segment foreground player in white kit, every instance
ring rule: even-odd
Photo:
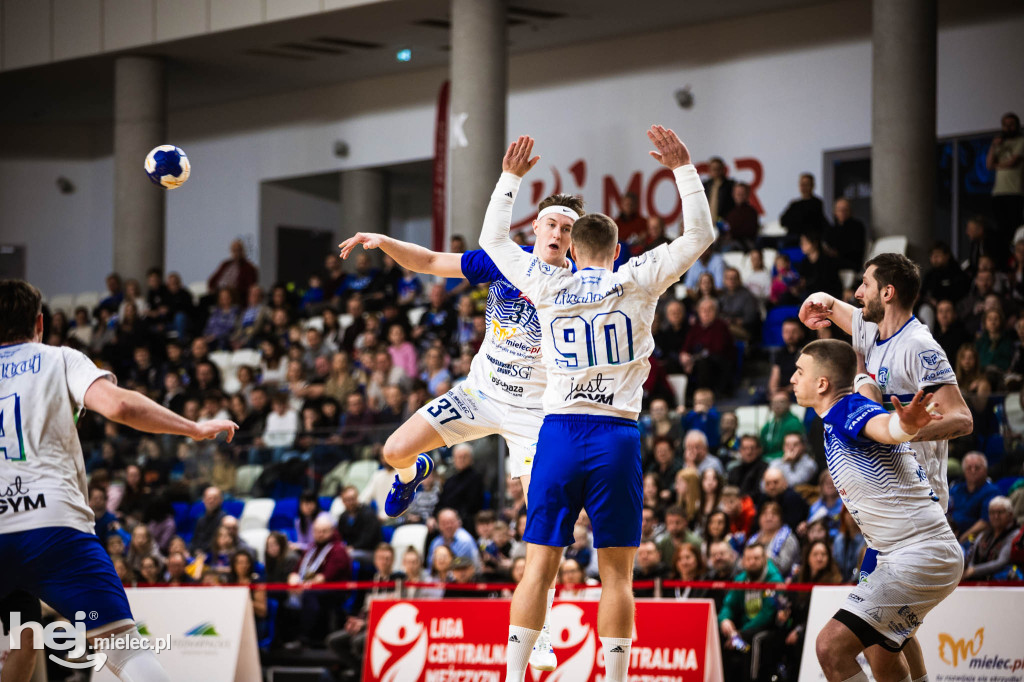
[[[865,306],[859,310],[822,292],[810,295],[801,306],[800,319],[813,330],[834,322],[851,336],[854,350],[865,359],[865,374],[857,377],[854,389],[874,400],[884,403],[895,397],[906,403],[919,389],[934,393],[933,400],[944,419],[923,428],[910,444],[926,472],[943,511],[947,511],[949,492],[947,478],[948,440],[972,433],[973,420],[957,384],[954,372],[942,348],[934,339],[929,329],[912,314],[920,290],[921,280],[918,266],[902,254],[886,253],[869,260],[855,296]],[[927,673],[920,645],[911,639],[904,651],[914,682],[927,682]],[[876,553],[869,549],[862,564],[862,574],[872,572]],[[866,653],[870,660],[873,650]]]
[[[544,621],[544,593],[556,574],[564,547],[573,542],[573,528],[582,508],[591,517],[602,585],[597,627],[605,657],[606,681],[626,682],[635,612],[631,590],[633,562],[641,533],[643,494],[637,419],[654,344],[651,327],[659,296],[676,282],[714,240],[710,208],[687,150],[673,132],[656,125],[647,133],[658,151],[651,154],[663,165],[673,170],[682,200],[685,231],[681,237],[633,259],[613,273],[613,266],[619,251],[617,227],[609,217],[592,213],[573,224],[571,251],[579,270],[575,273],[548,264],[520,250],[509,237],[513,202],[522,178],[540,157],[531,158],[533,139],[521,137],[511,145],[502,162],[503,172],[491,197],[480,242],[505,276],[534,302],[541,320],[543,356],[549,378],[543,397],[545,416],[537,448],[526,529],[527,559],[525,574],[513,596],[507,651],[507,680],[524,681],[529,654]]]
[[[806,345],[797,361],[797,369],[791,380],[798,404],[814,409],[824,422],[827,467],[844,504],[861,529],[868,547],[878,552],[877,568],[854,588],[845,603],[817,637],[816,653],[828,682],[868,682],[855,657],[867,649],[875,650],[869,661],[877,682],[911,682],[910,672],[900,652],[924,620],[925,616],[956,588],[963,571],[963,555],[923,469],[907,443],[924,429],[945,420],[932,403],[932,395],[919,390],[905,407],[893,397],[893,414],[853,390],[857,359],[853,348],[838,340],[819,340]]]
[[[468,379],[426,405],[390,436],[384,446],[384,457],[399,473],[385,506],[387,514],[397,517],[406,511],[420,482],[432,471],[433,464],[424,452],[497,434],[503,435],[509,448],[511,477],[520,479],[528,505],[531,472],[543,415],[541,398],[547,380],[540,349],[541,329],[533,303],[505,278],[490,257],[482,249],[461,253],[439,253],[380,234],[358,233],[340,244],[342,258],[347,258],[358,244],[365,249],[380,248],[402,266],[415,272],[448,278],[466,278],[474,285],[489,281],[486,315],[487,330],[481,348],[473,360]],[[571,226],[584,212],[581,198],[558,193],[541,201],[534,225],[536,245],[522,250],[533,254],[552,267],[574,269],[566,256]],[[557,664],[546,622],[531,659],[531,667],[541,671],[554,670]],[[549,613],[555,594],[554,587],[548,591],[547,609]]]
[[[109,667],[122,681],[157,682],[170,680],[151,650],[131,647],[127,640],[140,639],[122,584],[94,532],[94,515],[88,503],[84,462],[76,427],[77,418],[86,407],[112,420],[145,432],[187,436],[197,440],[211,439],[226,431],[229,442],[238,426],[230,421],[215,420],[198,424],[177,415],[136,392],[117,388],[112,373],[97,368],[84,354],[69,348],[41,345],[43,323],[40,292],[31,285],[20,280],[2,280],[0,288],[0,491],[5,491],[9,506],[0,519],[0,598],[18,589],[46,602],[68,620],[83,619],[88,615],[86,638],[114,638],[114,648],[104,650]]]

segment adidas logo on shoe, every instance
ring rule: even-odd
[[[624,653],[624,649],[619,644],[609,651],[609,653]]]
[[[512,635],[511,635],[508,641],[511,643],[520,643],[520,641],[517,636],[514,634]]]

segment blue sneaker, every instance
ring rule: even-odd
[[[401,482],[397,474],[391,489],[388,494],[385,503],[385,511],[388,516],[394,518],[398,517],[406,512],[414,497],[419,484],[429,477],[435,467],[431,458],[425,454],[419,454],[416,461],[416,474],[412,481],[405,483]]]

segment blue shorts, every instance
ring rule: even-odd
[[[877,565],[877,561],[878,551],[868,547],[865,550],[861,564],[858,580],[858,582],[865,580],[875,569]]]
[[[19,590],[28,593],[45,602],[70,621],[77,620],[76,613],[84,612],[83,623],[88,631],[121,620],[134,620],[124,589],[110,558],[96,536],[68,527],[48,527],[0,535],[0,598]]]
[[[526,529],[523,538],[528,543],[557,547],[570,546],[574,541],[573,530],[581,509],[586,509],[592,525],[595,548],[614,547],[638,547],[641,536],[643,493],[640,434],[636,421],[609,416],[556,414],[546,416],[541,428],[529,488]]]

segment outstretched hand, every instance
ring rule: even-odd
[[[909,403],[904,406],[900,402],[897,397],[893,396],[892,401],[894,411],[899,417],[901,428],[907,433],[916,433],[933,421],[937,421],[943,418],[942,414],[938,412],[937,404],[932,402],[934,393],[925,394],[923,389],[917,392]]]
[[[810,329],[815,330],[829,326],[832,324],[829,318],[834,299],[830,296],[821,292],[818,292],[806,298],[802,304],[798,314],[799,319]]]
[[[657,149],[657,151],[649,151],[650,155],[662,165],[670,169],[674,169],[691,163],[690,152],[673,130],[665,128],[659,125],[652,125],[647,132],[648,137]]]
[[[196,433],[191,437],[195,440],[199,441],[213,439],[219,436],[221,432],[227,432],[227,442],[231,442],[237,429],[239,428],[237,424],[229,420],[211,420],[196,424]]]
[[[528,136],[520,136],[515,142],[511,143],[502,160],[502,170],[516,175],[522,177],[539,161],[540,157],[536,156],[531,157],[534,143],[534,139]]]
[[[363,246],[364,250],[369,250],[379,248],[384,238],[384,235],[372,233],[365,233],[357,232],[354,236],[347,239],[338,245],[340,249],[340,255],[342,259],[347,259],[355,247],[361,243]]]

